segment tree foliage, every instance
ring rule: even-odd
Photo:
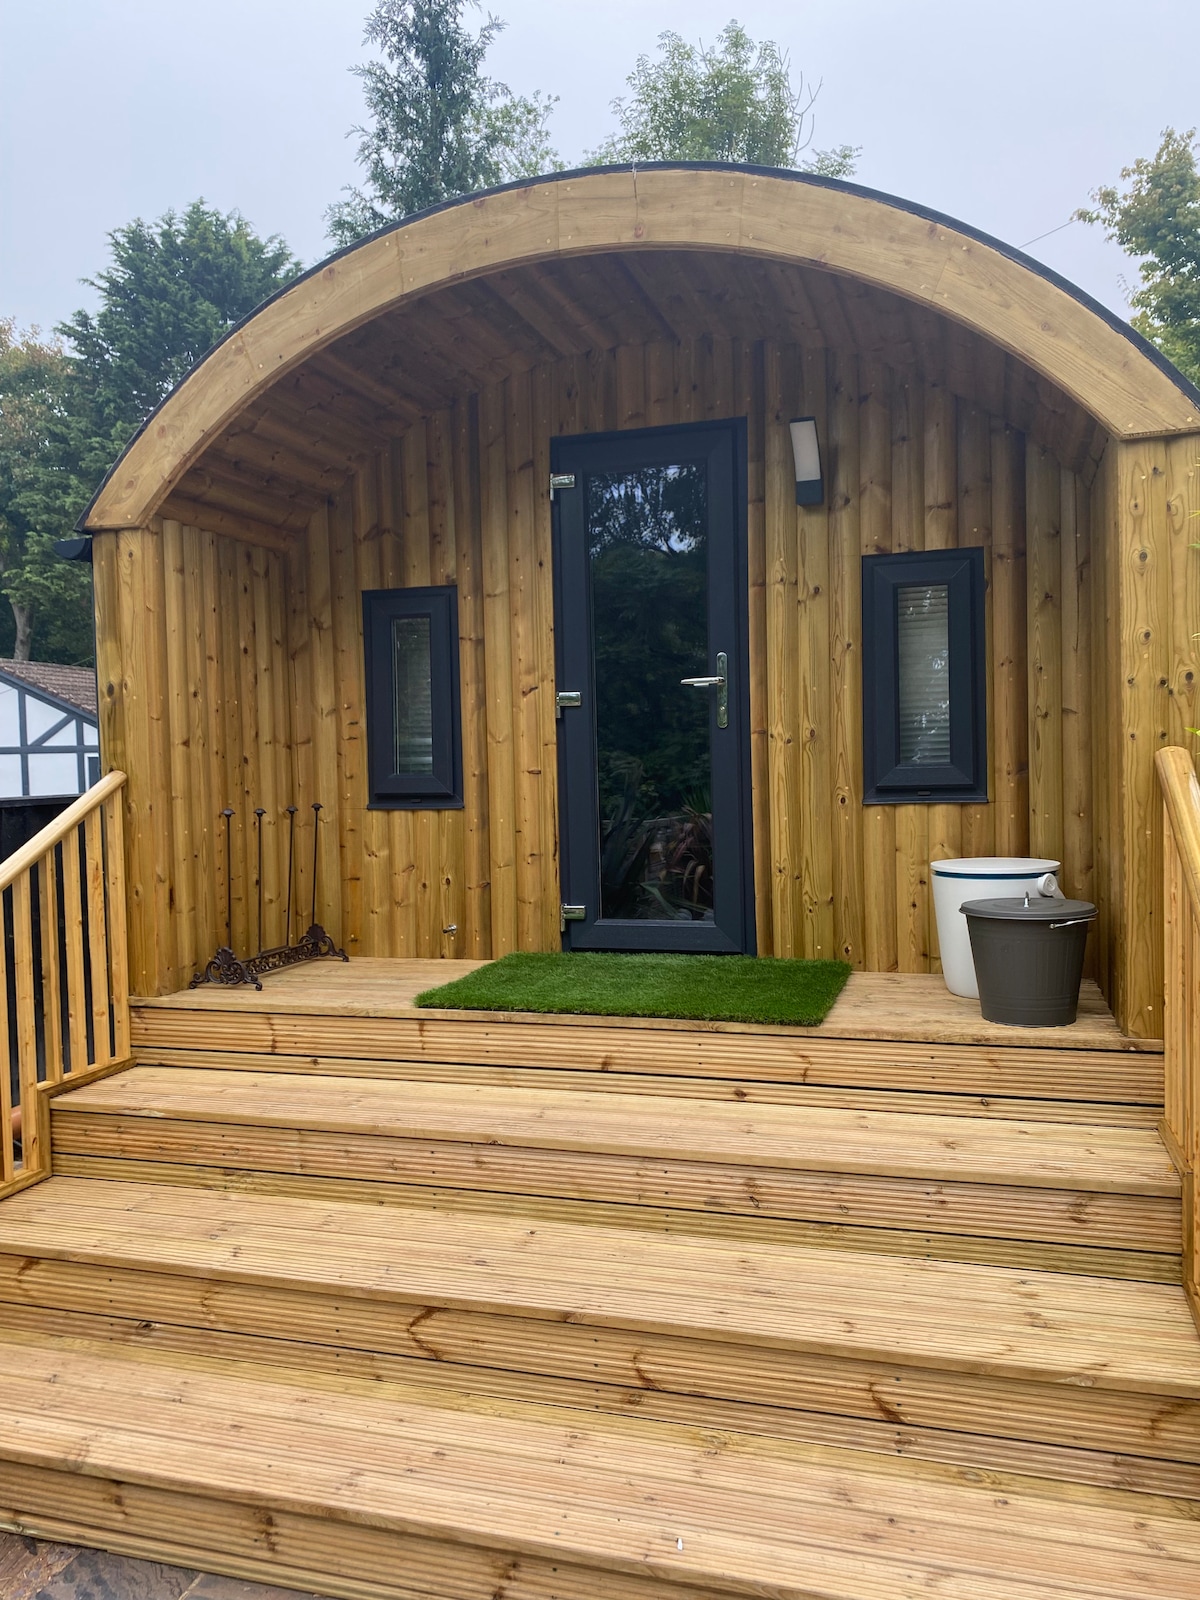
[[[137,427],[196,362],[235,324],[300,272],[300,265],[280,237],[260,238],[238,212],[224,214],[197,199],[181,215],[171,210],[151,225],[139,219],[109,234],[110,265],[87,283],[100,295],[97,312],[79,311],[55,331],[69,343],[73,378],[72,410],[80,470],[94,488]]]
[[[589,157],[595,163],[669,160],[735,162],[805,170],[839,178],[852,174],[859,149],[848,145],[813,152],[802,159],[811,142],[813,106],[820,88],[806,87],[803,77],[793,86],[789,58],[773,40],[756,43],[735,19],[722,30],[715,46],[692,45],[672,31],[659,36],[657,60],[642,54],[627,81],[632,95],[612,102],[620,129]]]
[[[1105,226],[1106,234],[1137,260],[1141,286],[1130,295],[1134,326],[1161,349],[1191,379],[1200,385],[1200,181],[1195,128],[1181,134],[1167,127],[1154,158],[1141,158],[1120,173],[1125,187],[1107,186],[1093,192],[1094,206],[1075,213],[1080,220]]]
[[[100,297],[96,311],[79,311],[48,340],[0,322],[0,590],[10,602],[14,622],[0,621],[0,651],[77,662],[91,659],[93,648],[90,568],[61,561],[53,552],[53,541],[66,536],[133,432],[188,369],[239,320],[299,272],[299,264],[279,238],[260,239],[238,213],[222,214],[197,200],[181,214],[170,212],[151,225],[139,219],[109,235],[110,265],[89,282]]]
[[[35,329],[21,333],[12,321],[0,321],[0,590],[10,602],[11,614],[0,621],[0,653],[27,660],[32,647],[35,619],[42,619],[38,641],[44,655],[70,661],[89,660],[92,650],[89,573],[86,569],[61,562],[52,551],[53,540],[64,532],[62,510],[80,501],[80,485],[61,449],[70,398],[71,365],[59,341],[42,339]]]
[[[359,135],[358,160],[366,175],[365,189],[348,189],[346,198],[327,211],[329,235],[344,246],[395,220],[457,196],[561,166],[549,142],[547,120],[555,101],[547,96],[520,97],[484,74],[485,57],[504,23],[490,16],[476,35],[463,25],[466,0],[379,0],[367,18],[365,41],[377,47],[383,58],[352,68],[361,81],[372,125],[351,130]]]

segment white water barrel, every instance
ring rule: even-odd
[[[967,922],[959,907],[967,900],[1039,895],[1039,880],[1048,874],[1058,874],[1060,861],[1040,858],[988,857],[940,860],[931,864],[934,903],[944,980],[953,994],[978,999],[978,990]]]

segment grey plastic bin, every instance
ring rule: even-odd
[[[1017,1027],[1062,1026],[1075,1023],[1088,928],[1097,915],[1097,907],[1084,901],[1026,896],[1019,898],[977,900],[964,903],[961,908],[968,926],[983,1018],[990,1021]]]

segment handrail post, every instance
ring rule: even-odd
[[[130,1055],[130,1019],[126,909],[126,888],[122,805],[123,795],[117,790],[103,802],[107,893],[109,956],[115,1058],[124,1059]]]
[[[1200,1213],[1200,983],[1200,788],[1189,752],[1174,746],[1155,754],[1164,807],[1164,1115],[1160,1131],[1181,1177],[1183,1207],[1182,1230],[1183,1285],[1195,1318],[1200,1326]]]
[[[3,1045],[4,1067],[0,1074],[0,1190],[12,1184],[15,1174],[15,1123],[9,1060],[9,1042],[8,967],[2,896],[0,896],[0,1041]]]

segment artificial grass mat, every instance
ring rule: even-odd
[[[486,965],[460,979],[416,995],[414,1003],[418,1007],[663,1018],[812,1026],[822,1022],[847,981],[851,968],[843,961],[709,955],[596,953],[513,953]]]

